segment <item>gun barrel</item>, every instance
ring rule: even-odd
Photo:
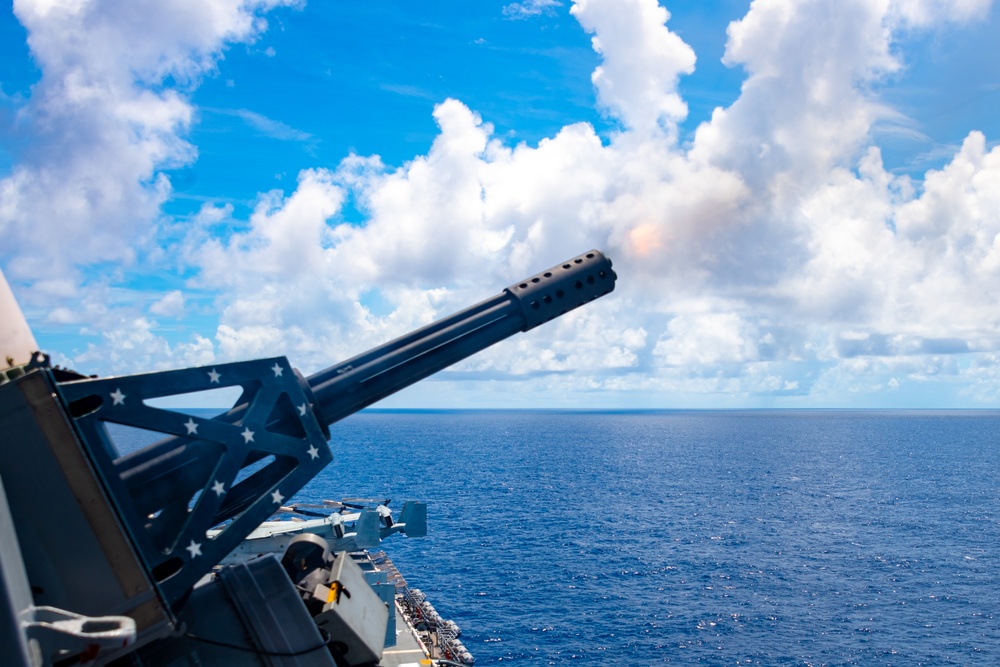
[[[308,377],[307,381],[317,400],[315,411],[320,422],[329,425],[391,394],[518,332],[526,331],[612,291],[616,278],[611,262],[600,251],[593,250],[511,286],[489,299]]]
[[[609,259],[595,249],[511,286],[487,300],[315,374],[305,379],[313,413],[320,425],[327,426],[407,386],[520,331],[526,331],[614,290],[616,277]],[[191,445],[182,439],[170,438],[118,459],[115,465],[141,516],[151,515],[169,504],[190,499],[190,488],[199,487],[217,461],[217,453],[209,448]],[[237,514],[256,499],[256,488],[228,491],[217,518],[220,522]],[[248,407],[241,404],[215,419],[237,424]],[[275,413],[267,428],[280,431],[285,423],[296,419],[291,413]],[[265,456],[252,454],[246,465]]]

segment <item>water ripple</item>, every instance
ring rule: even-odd
[[[1000,417],[996,413],[694,412],[632,413],[535,412],[365,413],[334,426],[335,463],[297,497],[301,500],[366,495],[429,501],[429,536],[420,540],[393,539],[385,545],[409,581],[426,592],[441,614],[458,622],[479,664],[596,665],[614,664],[803,665],[1000,665],[999,609]]]

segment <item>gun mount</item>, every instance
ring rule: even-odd
[[[271,656],[270,664],[321,665],[354,664],[333,652],[310,649],[326,646],[311,617],[330,618],[331,609],[314,613],[315,591],[298,592],[274,557],[217,569],[239,543],[332,460],[328,427],[340,419],[520,331],[526,331],[613,290],[616,278],[609,260],[596,249],[511,286],[487,300],[306,378],[283,357],[121,377],[90,378],[49,366],[43,354],[0,375],[0,501],[2,540],[0,589],[6,602],[0,622],[0,662],[34,667],[69,660],[104,665],[145,645],[141,665],[232,664],[233,651],[202,648],[195,662],[173,662],[192,650],[177,634],[179,628],[231,627],[254,637],[259,654]],[[156,400],[225,387],[242,389],[233,408],[214,418],[202,418],[156,406]],[[158,433],[162,440],[132,453],[118,452],[109,424]],[[351,568],[337,560],[337,571]]]

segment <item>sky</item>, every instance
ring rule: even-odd
[[[504,287],[594,247],[609,255],[619,276],[616,292],[543,327],[507,340],[382,403],[390,408],[1000,408],[1000,63],[1000,10],[992,0],[706,0],[546,0],[416,3],[399,0],[353,3],[286,0],[15,0],[0,20],[0,264],[40,345],[61,365],[104,376],[284,355],[307,375],[502,291]]]

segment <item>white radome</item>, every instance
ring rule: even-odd
[[[0,271],[0,368],[21,365],[29,362],[33,353],[40,350],[28,325],[1,270]]]

